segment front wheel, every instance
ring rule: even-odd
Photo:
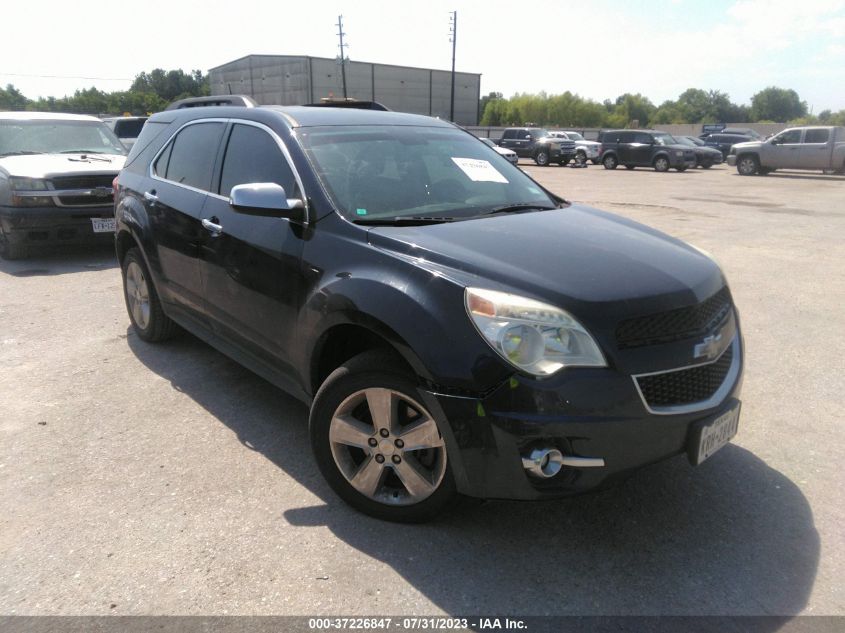
[[[609,170],[613,170],[617,168],[618,162],[615,156],[611,154],[604,156],[602,161],[604,168]]]
[[[548,166],[549,162],[549,156],[548,152],[544,150],[541,150],[536,153],[534,157],[535,163],[539,166]]]
[[[666,172],[670,169],[670,164],[668,158],[664,156],[658,156],[654,161],[653,166],[656,171],[661,172]]]
[[[333,490],[347,503],[361,512],[381,519],[402,522],[421,522],[434,518],[457,494],[448,461],[445,440],[442,430],[446,420],[439,420],[426,408],[413,376],[390,354],[377,351],[362,354],[348,361],[328,376],[316,395],[310,416],[309,425],[312,447],[319,469]]]
[[[745,176],[750,176],[755,174],[758,172],[759,166],[758,160],[752,155],[745,155],[738,158],[736,165],[736,167],[739,174]]]

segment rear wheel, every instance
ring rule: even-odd
[[[536,164],[539,166],[548,166],[549,162],[549,153],[545,150],[540,150],[535,153],[534,159]]]
[[[736,165],[737,170],[740,175],[749,176],[756,174],[759,168],[759,164],[755,156],[751,155],[743,155],[738,158]]]
[[[125,255],[121,265],[126,306],[133,328],[140,338],[149,342],[160,342],[172,337],[177,330],[177,325],[164,313],[157,293],[146,265],[140,252],[137,248],[131,248]]]
[[[618,161],[615,155],[609,154],[604,157],[602,161],[603,165],[605,169],[612,170],[616,169],[618,165]]]
[[[653,165],[654,169],[659,172],[666,172],[670,169],[670,164],[668,158],[664,156],[659,156],[654,160]]]
[[[333,490],[347,503],[362,512],[381,519],[403,522],[421,522],[436,516],[457,494],[447,459],[446,442],[441,430],[446,420],[439,420],[426,408],[414,378],[393,355],[381,350],[362,354],[348,361],[329,375],[316,395],[310,416],[309,426],[312,446],[319,469]]]
[[[585,152],[581,150],[577,150],[575,157],[575,163],[580,166],[581,165],[585,165],[587,161],[587,157]]]

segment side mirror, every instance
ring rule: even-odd
[[[285,190],[281,185],[274,183],[250,183],[237,185],[231,189],[229,203],[237,211],[248,214],[271,217],[283,217],[294,218],[305,208],[302,199],[288,199]]]

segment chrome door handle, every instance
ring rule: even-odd
[[[203,227],[205,228],[215,237],[219,235],[224,231],[222,225],[215,223],[208,219],[203,218],[201,222]]]
[[[147,201],[155,203],[159,200],[158,196],[156,195],[154,191],[147,191],[149,192],[144,192],[143,196]]]

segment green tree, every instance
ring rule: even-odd
[[[12,83],[6,85],[6,89],[0,88],[0,110],[25,110],[29,101]]]
[[[805,116],[808,110],[806,102],[801,101],[799,96],[793,89],[784,89],[772,86],[764,89],[753,96],[751,102],[751,116],[754,121],[769,120],[780,122],[784,122]]]

